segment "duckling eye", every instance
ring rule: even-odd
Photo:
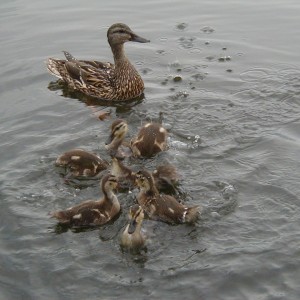
[[[121,124],[115,128],[114,133],[115,133],[123,129],[125,127],[123,126],[125,125]]]
[[[123,34],[126,33],[125,30],[121,29],[120,28],[119,33]]]

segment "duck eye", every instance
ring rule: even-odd
[[[120,28],[119,33],[123,34],[126,33],[125,30],[121,29]]]

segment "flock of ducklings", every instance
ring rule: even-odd
[[[120,242],[123,247],[131,249],[139,248],[145,246],[145,239],[141,231],[142,224],[145,214],[150,219],[173,224],[186,223],[193,223],[199,218],[200,210],[198,206],[188,207],[178,202],[175,197],[163,192],[165,187],[174,187],[179,178],[174,166],[168,164],[157,167],[153,173],[143,169],[135,172],[123,163],[124,159],[131,156],[137,158],[149,158],[154,156],[159,152],[167,150],[167,131],[160,123],[150,122],[141,127],[138,133],[129,142],[125,141],[129,126],[125,120],[118,119],[112,122],[110,129],[110,134],[105,146],[111,157],[111,162],[109,163],[97,155],[81,149],[75,149],[65,152],[57,158],[56,165],[67,168],[68,175],[76,178],[87,177],[95,177],[105,170],[107,174],[103,176],[100,185],[104,197],[99,200],[88,200],[65,210],[51,212],[51,217],[56,218],[59,223],[76,227],[95,226],[102,225],[112,220],[120,213],[121,207],[115,192],[125,184],[133,188],[138,187],[137,203],[129,208],[129,222],[121,236]],[[64,51],[66,60],[49,58],[47,66],[50,73],[60,78],[71,88],[91,96],[112,101],[122,101],[134,98],[142,94],[144,89],[143,80],[125,55],[124,50],[124,42],[131,41],[144,43],[149,41],[137,35],[126,24],[118,23],[113,25],[108,29],[107,36],[114,58],[114,64],[95,61],[78,60],[69,53]]]

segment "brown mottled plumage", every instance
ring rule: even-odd
[[[116,188],[118,183],[116,177],[112,175],[106,175],[101,182],[101,187],[104,197],[101,199],[96,201],[92,200],[88,200],[81,203],[77,205],[61,211],[56,211],[51,213],[51,217],[55,218],[62,224],[67,224],[76,227],[87,226],[91,226],[102,225],[108,222],[116,216],[120,211],[120,205],[118,200],[116,196],[113,192]]]
[[[93,153],[80,149],[72,149],[62,154],[57,158],[55,164],[58,166],[67,168],[67,173],[73,177],[92,177],[98,175],[102,171],[107,169],[110,164],[97,155]],[[123,141],[128,129],[127,124],[122,121],[119,128],[117,125],[118,121],[115,121],[111,127],[111,133],[109,137],[111,141],[109,147],[107,147],[111,155],[118,156],[115,154],[119,151],[120,145]]]
[[[156,188],[160,191],[170,191],[174,192],[176,184],[177,186],[179,179],[178,172],[174,166],[170,164],[163,165],[159,165],[152,173],[152,174]],[[110,173],[117,177],[119,182],[119,186],[126,188],[134,188],[136,185],[136,173],[127,166],[124,165],[120,160],[115,157],[112,157],[111,168]]]
[[[135,184],[136,176],[134,171],[133,171],[128,167],[123,164],[118,158],[114,157],[112,157],[110,173],[117,177],[118,178],[119,186],[122,188],[130,188],[128,189],[134,188]]]
[[[144,213],[142,207],[136,204],[136,205],[131,206],[129,212],[129,217],[130,221],[127,225],[121,236],[120,241],[121,246],[129,250],[137,250],[141,248],[145,245],[145,238],[141,232],[142,223],[144,218]]]
[[[144,89],[144,84],[140,75],[125,55],[124,48],[124,43],[129,41],[145,43],[150,41],[137,35],[126,25],[121,23],[113,24],[108,30],[107,36],[114,58],[114,64],[96,61],[76,60],[69,52],[63,51],[67,60],[49,58],[47,62],[47,67],[50,73],[66,82],[70,88],[77,90],[93,97],[114,101],[122,101],[132,99],[142,94]]]
[[[134,156],[138,157],[142,156],[143,157],[150,157],[162,151],[166,150],[167,146],[167,132],[165,128],[161,124],[155,123],[147,123],[140,129],[136,137],[131,140],[131,147]]]
[[[58,166],[65,167],[70,174],[74,177],[92,177],[96,175],[102,171],[108,168],[109,164],[94,153],[91,153],[81,149],[73,149],[66,152],[59,156],[56,160],[55,164]]]
[[[140,189],[137,199],[139,204],[144,210],[148,214],[149,218],[169,223],[194,223],[198,219],[200,212],[198,206],[190,207],[185,206],[180,203],[172,196],[168,195],[160,194],[155,185],[154,180],[150,172],[146,171],[139,171],[137,174],[137,178],[136,182]]]
[[[153,156],[158,153],[167,149],[167,138],[168,134],[165,128],[161,124],[157,123],[150,122],[141,127],[136,137],[133,138],[128,146],[130,147],[133,156],[138,157],[146,157],[148,158]],[[126,131],[123,136],[125,137],[128,127],[124,125],[126,124],[125,120],[118,120],[113,123],[112,128],[115,122],[119,131]],[[109,139],[107,142],[107,148],[111,147],[111,142]]]

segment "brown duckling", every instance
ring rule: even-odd
[[[113,122],[110,127],[110,131],[111,133],[105,143],[105,148],[110,152],[111,156],[117,157],[119,158],[123,158],[131,155],[131,151],[126,148],[128,146],[125,141],[125,138],[128,131],[128,127],[127,123],[123,120],[122,119],[118,119],[114,121]],[[125,148],[123,146],[124,144]]]
[[[119,187],[132,189],[135,185],[136,175],[135,177],[135,172],[121,162],[121,160],[116,157],[112,157],[110,173],[117,177],[119,183]]]
[[[81,149],[75,149],[68,151],[59,156],[56,160],[55,165],[61,167],[65,167],[68,171],[68,173],[74,177],[92,177],[96,175],[102,171],[107,169],[109,165],[107,161],[103,160],[102,158],[95,154]]]
[[[129,144],[127,143],[122,143],[127,146],[131,149],[133,157],[144,157],[149,158],[153,156],[158,153],[167,149],[167,139],[168,135],[167,131],[161,124],[157,123],[150,122],[142,126],[139,131],[136,137],[132,138]],[[112,133],[113,131],[113,125],[119,130],[125,129],[126,122],[123,120],[116,120],[112,125]],[[112,141],[113,140],[109,139],[106,144],[106,148],[114,147],[114,143],[111,147]],[[123,135],[125,136],[127,132]]]
[[[116,196],[113,191],[117,188],[118,183],[116,177],[110,174],[103,177],[100,185],[103,193],[103,198],[99,200],[88,200],[81,203],[77,205],[61,211],[56,211],[50,214],[52,217],[57,219],[61,224],[65,224],[76,227],[80,227],[102,225],[108,222],[118,215],[120,211],[120,204]]]
[[[55,164],[60,167],[64,167],[68,170],[68,175],[75,177],[94,177],[102,171],[107,169],[109,165],[107,161],[103,160],[102,158],[95,154],[81,149],[73,149],[64,153],[57,158]],[[110,139],[111,141],[110,147],[108,149],[110,153],[117,155],[119,147],[123,141],[128,130],[127,123],[123,122],[117,127],[117,120],[112,124],[115,125],[111,129]]]
[[[131,140],[131,147],[133,154],[133,156],[138,157],[151,157],[158,153],[167,149],[167,137],[168,135],[166,129],[162,125],[158,123],[154,123],[150,122],[151,123],[147,123],[142,127],[141,127],[136,137]]]
[[[144,212],[142,208],[142,207],[136,204],[136,205],[131,206],[129,212],[129,217],[130,221],[121,235],[120,241],[120,245],[124,248],[128,249],[129,250],[136,250],[142,248],[145,244],[145,238],[142,233],[141,230],[142,224],[144,217]]]
[[[174,192],[176,189],[176,185],[178,184],[179,178],[178,172],[174,166],[170,164],[164,164],[166,165],[161,165],[157,167],[152,173],[152,174],[156,188],[160,191],[170,191]],[[136,173],[131,169],[127,166],[125,166],[121,160],[115,157],[112,157],[111,168],[110,172],[118,178],[119,184],[122,187],[131,189],[136,186]]]
[[[156,167],[156,168],[152,173],[153,178],[154,178],[155,185],[160,192],[163,191],[169,191],[176,192],[180,178],[176,168],[172,165],[168,163],[166,164],[160,165]]]
[[[114,64],[95,61],[78,60],[69,53],[64,51],[66,60],[49,58],[47,62],[47,67],[50,73],[67,83],[69,87],[90,96],[102,99],[114,101],[120,101],[129,100],[139,96],[143,93],[144,85],[142,78],[126,56],[124,50],[124,43],[129,41],[143,43],[149,42],[149,40],[143,38],[134,33],[126,24],[116,23],[111,26],[107,32],[108,42],[111,48],[114,58]]]
[[[194,223],[198,218],[200,213],[199,206],[189,207],[183,205],[176,200],[173,196],[161,194],[159,192],[155,185],[153,177],[150,172],[143,170],[136,173],[137,178],[136,182],[140,189],[140,193],[138,194],[137,199],[139,204],[144,210],[148,214],[149,218],[158,220],[169,223]]]

